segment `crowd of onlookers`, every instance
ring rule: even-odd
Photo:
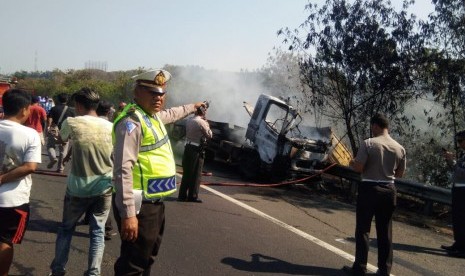
[[[51,110],[55,105],[55,102],[53,98],[48,96],[42,96],[38,95],[40,96],[32,96],[32,104],[37,103],[40,107],[44,109],[46,114],[48,116]],[[118,110],[115,109],[115,105],[111,102],[104,100],[100,100],[101,109],[105,109],[108,114],[108,119],[112,120],[116,117],[115,114],[117,115],[126,105],[126,103],[121,101],[118,105]],[[3,112],[3,108],[0,104],[0,119],[2,119],[4,114]],[[45,125],[43,125],[43,126],[45,130]],[[64,93],[60,94],[61,95]]]
[[[0,130],[0,215],[2,222],[0,229],[0,275],[7,275],[13,256],[13,244],[20,243],[24,235],[25,227],[21,227],[28,219],[30,214],[28,201],[32,182],[30,174],[38,169],[37,165],[41,159],[42,149],[45,145],[50,161],[46,167],[52,171],[56,164],[56,173],[63,173],[65,162],[89,161],[78,153],[82,152],[86,154],[98,148],[99,152],[95,152],[96,156],[88,157],[93,160],[101,160],[100,150],[106,149],[106,158],[97,168],[106,168],[105,178],[107,183],[105,189],[105,195],[107,195],[105,216],[99,219],[105,240],[111,239],[111,235],[116,234],[111,224],[111,220],[107,219],[111,197],[111,178],[112,172],[110,158],[113,146],[107,137],[111,137],[112,123],[115,117],[125,106],[124,102],[120,103],[118,113],[114,108],[114,104],[108,101],[101,100],[96,92],[90,89],[84,88],[77,92],[70,98],[68,94],[62,93],[56,95],[55,100],[51,98],[33,95],[26,91],[13,88],[5,92],[1,109]],[[65,259],[70,248],[60,247],[51,265],[52,269],[64,267]],[[89,209],[83,221],[87,220],[87,225],[95,231],[95,210]],[[82,141],[73,136],[78,132],[86,135],[77,135],[87,137],[83,143],[87,145],[90,140],[98,146],[88,150],[83,149]],[[96,178],[92,174],[76,181],[76,172],[70,171],[68,178],[79,184]],[[69,237],[58,230],[57,242],[58,246],[64,244],[61,238],[65,236],[67,241]],[[99,265],[91,265],[97,271],[88,271],[88,275],[98,275]],[[63,275],[64,271],[53,271],[51,275]],[[101,242],[95,246],[100,248],[96,251],[104,251]],[[101,137],[96,134],[104,129],[106,134]],[[71,155],[77,155],[77,160],[71,160]],[[76,129],[75,122],[80,122],[80,128]],[[84,169],[89,167],[81,164],[80,168]],[[78,171],[77,175],[82,176],[82,172]],[[11,184],[17,188],[11,190]],[[93,253],[97,248],[90,248]],[[95,132],[87,132],[90,128]],[[74,145],[79,150],[73,149]],[[65,228],[65,223],[60,229]],[[104,183],[98,179],[98,183]]]
[[[22,242],[30,213],[29,200],[32,182],[31,174],[35,172],[40,162],[44,143],[50,160],[47,166],[51,175],[56,164],[56,173],[62,173],[66,162],[70,162],[67,178],[62,220],[57,229],[54,258],[50,265],[50,276],[65,275],[74,229],[81,217],[86,216],[88,220],[90,239],[86,275],[99,275],[108,228],[112,228],[108,217],[111,206],[121,239],[120,255],[114,264],[115,275],[149,275],[163,236],[165,221],[164,198],[176,192],[176,167],[175,160],[165,125],[180,120],[206,107],[205,101],[164,109],[166,85],[172,74],[164,70],[159,69],[148,71],[133,77],[135,84],[133,92],[134,102],[126,106],[121,102],[116,111],[112,103],[101,100],[97,91],[84,86],[70,97],[64,92],[55,96],[54,107],[48,98],[35,96],[24,90],[15,88],[7,90],[3,95],[4,118],[0,122],[0,157],[3,161],[0,168],[0,251],[0,275],[7,275],[13,259],[13,245]],[[197,197],[187,201],[201,203]],[[190,146],[195,146],[199,141],[190,141]]]
[[[39,134],[42,146],[46,146],[47,151],[50,161],[47,166],[48,169],[52,169],[57,164],[56,172],[62,173],[64,168],[64,159],[68,151],[67,145],[62,143],[56,143],[55,135],[53,132],[55,126],[59,128],[62,122],[68,117],[75,117],[75,112],[73,107],[69,105],[68,98],[68,94],[64,93],[60,93],[55,97],[56,101],[51,97],[47,96],[33,95],[31,98],[31,106],[29,118],[25,123],[25,125],[36,130]],[[100,111],[105,113],[108,120],[113,121],[122,109],[126,106],[126,102],[120,102],[116,111],[114,105],[114,104],[105,100],[100,100],[99,105]],[[0,108],[0,119],[3,119],[4,114],[2,105]]]
[[[46,112],[48,113],[53,106],[55,106],[54,100],[48,96],[35,96],[38,100],[41,107],[45,109]]]

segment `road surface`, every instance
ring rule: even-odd
[[[287,188],[267,188],[227,186],[202,186],[200,197],[204,203],[176,202],[176,195],[166,199],[166,229],[159,256],[152,270],[152,275],[344,275],[340,268],[345,265],[351,265],[354,253],[355,206],[306,192],[294,186]],[[32,214],[28,229],[22,244],[15,246],[15,255],[10,275],[47,275],[53,257],[57,226],[61,219],[66,177],[41,174],[34,174],[31,201]],[[449,244],[453,241],[451,236],[395,221],[393,225],[394,241],[394,261],[392,275],[463,275],[464,259],[450,258],[439,248],[441,244]],[[88,226],[78,226],[73,238],[67,275],[82,275],[87,266]],[[113,265],[119,254],[120,236],[114,236],[106,245],[102,268],[102,275],[113,275]],[[233,171],[222,170],[220,165],[207,167],[214,175],[203,179],[208,182],[235,183],[240,181]],[[369,260],[371,272],[376,271],[376,236],[373,224]]]

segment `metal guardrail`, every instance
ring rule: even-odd
[[[425,184],[402,179],[395,180],[395,183],[397,188],[400,193],[416,197],[423,200],[427,201],[436,202],[448,205],[451,205],[451,190],[445,188],[437,187]]]
[[[449,189],[438,187],[433,186],[408,180],[401,179],[397,179],[395,182],[398,193],[406,195],[417,198],[425,202],[424,209],[424,214],[430,214],[432,210],[433,203],[439,203],[447,205],[451,205],[451,190]],[[349,168],[345,166],[337,165],[325,172],[328,174],[339,177],[358,183],[360,180],[360,175]]]

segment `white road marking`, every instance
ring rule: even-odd
[[[235,199],[212,188],[204,185],[201,185],[202,188],[235,204],[251,212],[272,222],[300,236],[328,250],[346,259],[352,263],[354,262],[355,258],[354,256],[315,237],[294,227],[287,224],[250,206]],[[368,263],[366,269],[374,273],[377,271],[377,267]]]

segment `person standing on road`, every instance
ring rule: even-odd
[[[48,132],[47,147],[48,154],[50,161],[46,168],[52,169],[58,161],[56,172],[62,173],[64,169],[63,159],[66,155],[68,150],[69,142],[64,142],[58,141],[56,136],[53,134],[52,130],[57,128],[58,130],[61,129],[62,122],[69,117],[74,117],[75,115],[74,109],[67,106],[68,98],[68,94],[64,93],[60,93],[57,98],[59,103],[51,108],[47,120],[47,134]],[[58,151],[59,149],[58,160],[57,158],[55,149],[58,144]]]
[[[13,244],[20,244],[24,236],[28,224],[30,212],[29,200],[32,182],[31,175],[37,168],[37,164],[41,162],[41,143],[39,135],[34,129],[23,126],[29,115],[30,111],[31,97],[27,92],[19,89],[11,89],[4,92],[3,99],[4,119],[0,121],[0,238],[0,275],[7,275],[13,260],[14,252]]]
[[[45,140],[43,130],[47,117],[45,109],[39,104],[40,100],[41,99],[37,96],[32,96],[32,104],[30,108],[30,114],[25,124],[25,125],[34,129],[38,132],[40,137],[42,146],[46,145],[45,144]]]
[[[50,275],[65,275],[65,267],[68,260],[72,236],[79,218],[86,212],[90,213],[89,228],[90,240],[87,270],[84,275],[101,275],[101,265],[105,244],[104,239],[105,225],[111,206],[112,182],[112,173],[113,169],[112,154],[113,147],[111,139],[112,123],[105,119],[99,118],[96,112],[99,102],[99,97],[98,93],[88,88],[83,88],[73,95],[77,117],[69,117],[63,122],[60,132],[61,139],[65,141],[72,140],[73,144],[72,150],[71,169],[67,179],[67,187],[64,202],[62,222],[58,229],[55,247],[55,256],[50,266],[51,271]]]
[[[195,112],[195,116],[187,120],[186,125],[186,143],[182,160],[183,174],[178,196],[178,201],[186,201],[199,203],[203,202],[198,197],[201,178],[205,155],[205,148],[207,139],[212,139],[212,132],[206,119],[206,108],[199,107]]]
[[[134,96],[134,104],[128,104],[114,122],[114,170],[115,192],[113,210],[121,238],[120,255],[115,264],[115,275],[150,275],[150,270],[159,249],[164,231],[165,217],[163,198],[170,195],[176,191],[175,162],[168,135],[164,124],[172,123],[193,113],[198,107],[205,106],[203,102],[162,110],[166,95],[166,84],[171,78],[170,73],[164,70],[151,70],[133,77],[135,81]]]
[[[356,247],[355,260],[352,267],[345,266],[343,270],[352,275],[366,275],[369,244],[369,237],[372,220],[375,216],[378,248],[378,275],[390,275],[393,257],[392,238],[392,216],[396,206],[397,197],[394,180],[403,176],[406,168],[406,152],[404,148],[388,134],[389,120],[382,114],[377,114],[372,117],[370,122],[373,138],[366,139],[362,142],[355,158],[350,163],[351,168],[355,171],[361,173],[362,180],[358,187],[358,193],[356,207],[356,226],[355,233]]]
[[[452,222],[453,228],[454,242],[451,246],[442,245],[441,248],[446,250],[450,256],[459,257],[465,257],[465,154],[462,153],[460,157],[456,160],[454,160],[454,154],[445,150],[444,156],[449,166],[454,170],[452,191]],[[465,150],[465,131],[460,131],[455,136],[458,145],[460,149]]]

